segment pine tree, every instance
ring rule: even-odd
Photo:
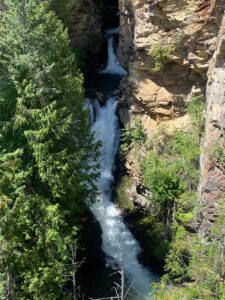
[[[66,288],[69,274],[68,265],[70,258],[69,250],[70,246],[75,240],[80,214],[85,206],[85,200],[93,197],[98,167],[96,162],[98,151],[98,145],[94,141],[90,129],[87,112],[84,105],[83,88],[83,79],[77,68],[74,55],[69,45],[69,38],[61,23],[49,9],[45,2],[40,0],[5,0],[7,10],[1,15],[0,36],[0,190],[0,277],[1,285],[0,290],[2,299],[70,299],[69,292]]]

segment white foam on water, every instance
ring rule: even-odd
[[[108,48],[108,60],[106,68],[102,71],[100,73],[110,74],[112,75],[123,76],[127,75],[127,73],[125,69],[121,66],[119,61],[116,55],[114,47],[115,43],[114,38],[112,35],[114,33],[107,34],[107,30],[106,33],[106,34],[110,36],[107,38]]]
[[[115,158],[118,149],[119,133],[119,125],[118,118],[116,114],[116,104],[115,97],[110,97],[107,101],[106,105],[102,107],[99,105],[94,104],[95,116],[95,121],[92,126],[93,131],[96,139],[102,143],[99,160],[100,168],[100,177],[97,183],[99,194],[95,203],[91,207],[92,212],[101,225],[102,233],[102,248],[106,255],[107,264],[111,266],[114,269],[118,269],[120,265],[121,253],[122,252],[125,273],[130,283],[133,282],[133,288],[137,291],[140,296],[137,300],[146,299],[144,295],[147,295],[150,289],[150,284],[157,278],[138,262],[138,255],[140,251],[140,246],[131,233],[126,227],[120,212],[116,206],[111,200],[112,187],[111,186],[114,179],[113,173]]]

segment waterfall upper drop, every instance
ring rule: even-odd
[[[115,35],[118,31],[118,29],[110,29],[106,31],[106,34],[108,46],[108,60],[106,68],[100,73],[112,74],[111,75],[123,76],[127,75],[127,73],[125,69],[121,66],[119,61],[115,53],[115,41],[113,35],[114,33]]]

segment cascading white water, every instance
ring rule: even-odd
[[[123,76],[127,75],[127,73],[125,69],[121,66],[117,57],[114,50],[114,40],[113,35],[116,31],[118,29],[112,29],[105,32],[108,37],[107,39],[108,47],[108,60],[106,68],[102,71],[101,72],[101,73],[105,73],[113,75]]]
[[[107,38],[113,35],[118,34],[119,34],[119,28],[110,28],[106,30],[105,33],[105,37]]]
[[[132,287],[136,295],[133,299],[138,300],[145,299],[150,289],[150,284],[157,278],[138,262],[138,255],[140,251],[140,246],[131,233],[126,227],[120,212],[116,206],[111,200],[113,176],[113,172],[115,161],[115,156],[117,152],[119,144],[119,135],[120,131],[118,118],[116,114],[116,101],[115,97],[108,97],[105,106],[101,107],[97,100],[92,101],[92,107],[90,107],[90,115],[93,123],[92,128],[96,140],[102,143],[99,160],[100,168],[100,177],[97,184],[99,195],[96,200],[90,207],[95,217],[99,221],[102,231],[102,248],[106,255],[107,264],[116,269],[120,268],[121,257],[121,253],[123,257],[124,270],[129,283],[133,283]],[[108,63],[103,73],[117,75],[121,76],[127,73],[121,66],[114,52],[113,46],[114,42],[113,38],[114,30],[106,32],[108,39]],[[88,105],[90,106],[90,101]]]
[[[150,288],[150,284],[155,278],[138,261],[137,256],[140,250],[139,245],[125,225],[119,211],[113,202],[111,202],[111,186],[113,179],[113,173],[114,161],[118,146],[119,128],[118,119],[115,112],[116,108],[116,102],[114,97],[110,97],[104,107],[101,107],[95,103],[95,121],[92,127],[96,140],[100,140],[102,144],[100,157],[99,161],[100,165],[100,171],[101,175],[97,184],[99,195],[96,202],[92,205],[91,209],[96,218],[100,223],[102,231],[102,247],[107,257],[107,263],[113,268],[118,268],[120,263],[121,255],[121,250],[123,255],[125,273],[130,282],[134,282],[133,287],[141,295],[146,295]]]

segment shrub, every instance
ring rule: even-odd
[[[129,193],[131,189],[132,185],[132,182],[128,175],[122,177],[118,186],[116,190],[116,201],[120,208],[121,208],[124,210],[128,210],[130,211],[134,209],[134,207],[133,202],[127,197],[129,197]]]
[[[154,284],[155,289],[154,300],[175,299],[194,300],[192,299],[221,300],[225,300],[225,280],[224,257],[225,243],[224,245],[225,235],[224,223],[225,217],[224,198],[221,203],[220,214],[211,229],[211,234],[204,240],[196,235],[194,239],[189,236],[189,240],[185,235],[185,231],[178,229],[179,234],[175,238],[168,256],[167,257],[166,271],[168,272],[162,279],[160,285]],[[180,255],[182,250],[185,245],[185,240],[190,243],[185,247],[189,249],[189,264],[183,264],[182,256]],[[190,280],[181,286],[173,285],[171,279],[176,282],[185,278],[185,275]]]
[[[159,155],[153,150],[149,152],[149,153],[147,158],[144,163],[143,167],[144,171],[144,182],[147,187],[152,193],[152,200],[158,202],[162,203],[166,203],[174,200],[180,193],[180,187],[177,167],[176,163],[172,165],[169,160],[165,160],[161,159]]]
[[[172,202],[180,196],[185,191],[197,189],[199,170],[199,145],[197,136],[193,133],[182,130],[176,130],[173,134],[160,153],[156,150],[151,150],[146,158],[143,162],[143,176],[145,184],[152,194],[152,200],[157,202],[164,203]]]
[[[189,103],[188,102],[187,111],[188,113],[192,122],[192,124],[198,131],[200,138],[204,130],[205,122],[205,99],[203,95],[199,95],[201,96],[192,97]]]
[[[145,233],[146,239],[146,243],[148,251],[149,251],[159,263],[163,262],[165,259],[169,249],[169,238],[167,235],[166,225],[159,221],[157,217],[158,216],[151,215],[147,215],[142,217],[139,221],[137,225],[140,230]]]
[[[136,118],[133,128],[129,128],[127,127],[122,130],[121,137],[121,148],[122,154],[125,154],[128,150],[130,144],[133,143],[139,144],[143,143],[145,139],[145,135],[141,120],[137,119]]]
[[[176,49],[174,45],[166,45],[160,44],[156,44],[152,46],[149,52],[149,55],[153,58],[155,62],[155,66],[153,70],[154,71],[162,71],[164,68],[166,63],[168,63],[172,58],[172,54],[175,50]]]
[[[185,192],[179,196],[179,197],[176,201],[176,208],[175,217],[176,221],[180,224],[188,225],[192,222],[194,221],[194,208],[196,203],[196,199],[197,197],[195,192],[189,191],[187,192]]]

